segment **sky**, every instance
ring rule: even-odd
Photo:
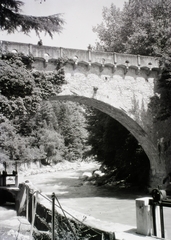
[[[42,4],[40,0],[22,0],[25,4],[22,8],[22,14],[37,16],[46,16],[61,13],[65,22],[63,31],[60,34],[56,33],[53,35],[53,39],[43,33],[42,32],[40,36],[43,42],[43,45],[60,47],[67,48],[83,49],[87,49],[89,44],[94,45],[98,38],[97,34],[92,31],[92,27],[96,26],[102,22],[102,11],[103,7],[110,7],[112,3],[117,7],[122,9],[125,2],[129,0],[45,0],[47,1],[42,0]],[[39,39],[33,31],[28,36],[20,32],[15,32],[15,34],[8,34],[5,32],[0,31],[0,40],[12,41],[19,42],[37,44]]]

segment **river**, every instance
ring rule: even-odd
[[[54,191],[64,209],[66,207],[89,216],[105,221],[110,222],[123,224],[131,226],[135,228],[136,226],[136,218],[135,199],[146,196],[145,194],[122,190],[117,190],[113,188],[105,186],[96,186],[84,181],[81,177],[84,172],[92,171],[96,166],[92,165],[88,165],[80,167],[76,169],[71,169],[52,172],[43,173],[34,175],[25,176],[24,179],[30,181],[40,189],[44,193],[50,197]],[[165,226],[167,230],[168,236],[171,236],[171,228],[170,224],[171,216],[171,208],[164,208]]]

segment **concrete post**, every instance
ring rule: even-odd
[[[19,187],[20,191],[18,193],[16,200],[16,209],[17,215],[18,215],[22,214],[25,208],[26,204],[26,186],[24,184],[20,184]]]
[[[152,199],[148,197],[143,197],[145,198],[140,198],[136,199],[136,217],[137,229],[137,233],[140,234],[147,236],[150,236],[152,233],[151,213],[150,209],[149,200],[150,199]]]

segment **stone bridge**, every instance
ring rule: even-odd
[[[87,50],[69,49],[54,47],[33,45],[29,44],[1,41],[1,47],[2,51],[21,52],[26,55],[32,55],[36,61],[32,64],[36,70],[45,71],[51,71],[56,70],[55,59],[62,58],[67,59],[64,69],[67,84],[63,85],[61,93],[50,100],[66,100],[79,102],[93,107],[109,115],[115,119],[131,132],[141,145],[146,153],[149,159],[151,167],[151,173],[150,178],[151,182],[151,186],[155,186],[162,185],[162,180],[171,169],[170,156],[171,158],[171,148],[170,143],[171,139],[171,135],[169,127],[171,124],[171,119],[164,121],[154,121],[153,112],[149,104],[153,96],[157,95],[158,82],[158,78],[160,70],[158,58],[137,55],[123,54],[111,52],[97,52],[90,49]]]

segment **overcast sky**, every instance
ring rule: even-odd
[[[48,35],[45,36],[42,32],[41,36],[44,45],[54,46],[67,48],[86,49],[90,43],[92,46],[98,38],[96,34],[92,32],[92,27],[102,22],[102,12],[103,6],[110,7],[113,2],[118,8],[122,9],[124,2],[129,0],[45,0],[47,1],[42,0],[42,2],[40,5],[40,0],[22,0],[26,4],[22,8],[24,14],[39,16],[46,16],[58,13],[62,13],[65,21],[64,29],[61,34],[55,34],[52,40]],[[6,32],[0,32],[0,40],[4,40],[37,44],[39,39],[33,32],[28,36],[21,33],[9,34],[4,33]]]

